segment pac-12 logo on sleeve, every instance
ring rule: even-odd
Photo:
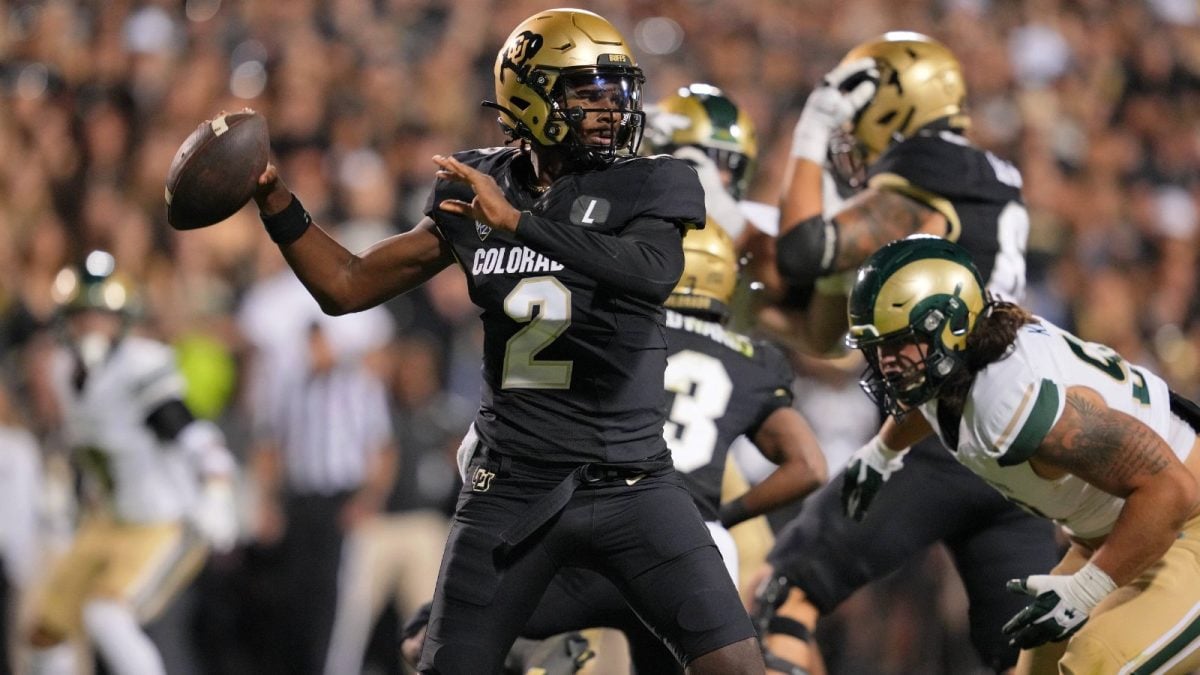
[[[609,201],[601,198],[584,195],[577,198],[572,205],[570,212],[570,219],[573,224],[588,227],[605,224],[611,210]]]

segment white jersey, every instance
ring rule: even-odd
[[[1052,481],[1037,476],[1027,461],[1064,411],[1067,388],[1082,385],[1099,393],[1110,408],[1132,415],[1161,436],[1181,460],[1186,460],[1197,434],[1170,410],[1169,391],[1164,381],[1148,370],[1129,364],[1108,347],[1084,341],[1044,320],[1020,328],[1011,354],[978,373],[964,405],[955,455],[958,461],[983,478],[1011,500],[1062,525],[1069,534],[1090,539],[1108,534],[1125,502],[1071,474]],[[944,440],[937,421],[936,401],[922,405],[920,411]]]
[[[108,359],[88,373],[81,390],[75,384],[76,359],[67,349],[61,349],[54,361],[52,375],[63,411],[66,441],[79,455],[77,459],[85,472],[109,494],[116,517],[123,522],[146,523],[178,520],[189,510],[196,498],[199,482],[197,471],[182,451],[173,444],[161,441],[147,423],[149,414],[168,401],[182,398],[184,382],[175,362],[172,350],[162,343],[130,334],[116,344]]]

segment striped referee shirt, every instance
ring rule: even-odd
[[[294,361],[290,369],[273,368],[276,381],[260,431],[278,444],[284,467],[286,489],[291,493],[330,495],[359,488],[366,478],[366,472],[374,455],[393,442],[387,395],[383,384],[377,376],[358,363],[340,363],[325,373],[313,373],[295,368]]]

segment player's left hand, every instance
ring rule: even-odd
[[[492,228],[512,232],[516,230],[521,213],[509,203],[502,190],[492,177],[449,156],[435,155],[432,160],[440,167],[436,174],[439,179],[448,180],[469,185],[475,193],[474,199],[469,203],[454,199],[443,200],[438,206],[441,210],[473,219]]]
[[[824,165],[827,156],[829,139],[834,131],[854,118],[872,99],[878,87],[879,72],[874,59],[866,57],[847,63],[841,64],[826,75],[819,86],[810,93],[793,133],[792,156]]]
[[[228,478],[207,478],[199,496],[188,517],[189,522],[205,539],[214,550],[221,553],[230,551],[237,541],[239,529],[232,484]]]
[[[904,452],[889,449],[878,435],[854,453],[844,472],[841,500],[844,513],[856,521],[862,521],[875,497],[892,474],[902,469],[904,464]]]
[[[1002,630],[1011,644],[1022,649],[1030,649],[1049,642],[1058,642],[1067,639],[1084,626],[1096,604],[1117,587],[1111,578],[1096,566],[1090,563],[1074,575],[1033,575],[1023,579],[1009,580],[1007,590],[1033,596],[1035,600],[1003,626]]]

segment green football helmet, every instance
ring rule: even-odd
[[[82,265],[63,267],[56,275],[51,290],[52,297],[61,312],[67,314],[84,310],[94,310],[125,314],[131,313],[137,303],[137,298],[132,286],[116,269],[115,259],[110,253],[100,250],[93,250],[87,254]]]
[[[850,329],[845,344],[862,351],[869,365],[860,384],[870,397],[888,413],[899,416],[937,396],[944,382],[965,367],[966,340],[989,303],[981,277],[966,251],[955,243],[930,235],[915,235],[885,245],[860,266],[848,303]],[[915,349],[903,349],[914,344]]]
[[[134,316],[138,313],[140,302],[133,285],[117,271],[114,257],[106,251],[94,250],[89,252],[81,264],[64,268],[57,273],[51,288],[51,295],[58,308],[60,337],[79,358],[85,368],[90,369],[104,362],[124,336]],[[117,318],[116,322],[97,313]]]
[[[758,150],[755,127],[746,112],[742,110],[717,87],[697,83],[681,88],[675,93],[657,102],[648,112],[646,136],[646,154],[673,154],[679,147],[692,146],[702,149],[721,169],[728,171],[731,177],[730,191],[736,200],[743,196],[753,175]]]

